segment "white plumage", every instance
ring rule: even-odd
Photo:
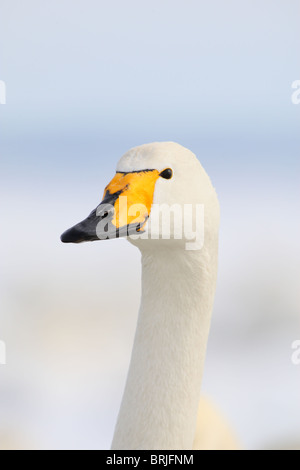
[[[117,167],[117,174],[129,174],[151,169],[156,176],[151,212],[143,234],[129,240],[140,249],[142,258],[142,297],[129,370],[112,444],[112,449],[150,449],[235,448],[235,441],[225,422],[207,400],[202,399],[199,404],[201,383],[217,276],[219,217],[219,206],[217,196],[208,176],[193,153],[175,142],[148,144],[132,149],[121,158]],[[163,239],[162,228],[153,225],[153,207],[163,204],[183,209],[188,205],[193,228],[182,230],[183,219],[173,219],[168,239]],[[188,249],[202,230],[200,249]],[[172,176],[169,180],[159,176],[164,169],[172,170]],[[198,206],[203,207],[203,220],[199,220]],[[130,182],[126,187],[126,192],[130,191]],[[140,192],[147,191],[142,186]],[[178,233],[183,235],[180,240]]]

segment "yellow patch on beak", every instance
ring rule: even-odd
[[[141,229],[143,228],[150,214],[153,199],[155,184],[159,176],[159,172],[156,170],[146,170],[137,172],[127,173],[117,172],[113,179],[105,188],[104,196],[120,193],[116,199],[114,205],[114,215],[111,223],[118,228],[133,224],[141,223]]]

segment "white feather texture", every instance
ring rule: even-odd
[[[201,250],[186,251],[186,240],[164,240],[138,239],[132,242],[140,249],[142,257],[142,297],[130,366],[112,445],[112,449],[192,449],[195,433],[202,375],[216,284],[219,222],[219,206],[216,194],[208,176],[193,153],[178,144],[169,142],[144,145],[131,150],[122,157],[117,167],[118,171],[128,171],[172,168],[174,177],[170,180],[159,179],[156,184],[153,203],[166,204],[204,204],[204,244]],[[147,231],[151,233],[151,214]]]

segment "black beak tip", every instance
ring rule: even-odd
[[[71,229],[66,230],[61,236],[60,238],[62,243],[79,243],[80,239],[79,235],[76,229],[75,228],[71,228]]]
[[[61,242],[66,243],[70,243],[69,230],[66,231],[62,234],[60,238]]]

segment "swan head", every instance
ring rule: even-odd
[[[183,246],[187,249],[202,249],[204,238],[218,232],[219,218],[219,207],[216,193],[207,174],[194,154],[186,148],[174,142],[157,142],[133,148],[123,155],[117,165],[115,176],[105,188],[102,202],[86,219],[65,232],[60,239],[65,243],[76,243],[122,237],[126,237],[134,244],[140,247],[159,246]]]

